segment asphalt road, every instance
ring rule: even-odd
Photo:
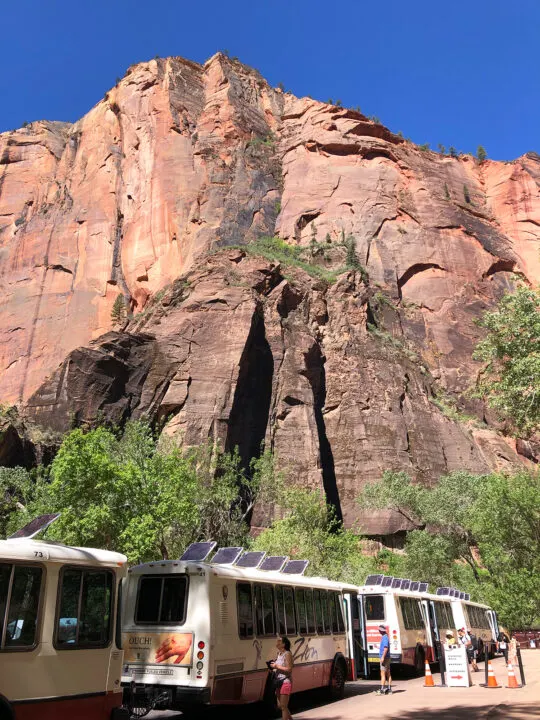
[[[527,685],[520,689],[506,689],[507,675],[503,658],[494,659],[493,665],[497,681],[501,687],[497,689],[487,689],[480,686],[484,681],[483,664],[480,672],[472,674],[473,686],[469,688],[425,688],[423,678],[411,678],[402,673],[396,676],[393,686],[395,691],[391,697],[374,695],[379,683],[372,681],[361,681],[348,683],[344,700],[329,703],[322,692],[301,693],[291,698],[291,710],[295,720],[390,720],[476,720],[540,720],[540,649],[522,651]],[[215,720],[226,720],[231,717],[237,720],[251,720],[259,714],[252,706],[233,709],[217,708],[207,716]],[[181,720],[181,714],[170,712],[153,712],[147,717],[156,720],[174,719]],[[440,684],[440,675],[434,674],[435,685]]]

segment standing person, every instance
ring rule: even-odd
[[[378,695],[392,694],[390,666],[390,653],[389,640],[386,627],[384,625],[380,625],[378,629],[381,635],[381,639],[379,649],[381,680],[381,688],[375,693]]]
[[[505,632],[501,631],[497,639],[498,643],[498,650],[503,653],[505,659],[505,663],[508,664],[508,651],[509,639]]]
[[[290,650],[290,640],[285,636],[280,636],[277,641],[276,645],[278,652],[276,660],[270,663],[270,667],[273,669],[276,691],[276,696],[277,702],[282,714],[282,720],[293,720],[288,708],[289,700],[292,689],[292,677],[293,659]]]
[[[450,630],[446,632],[445,637],[446,638],[445,647],[448,649],[452,647],[457,645],[457,642],[452,631],[450,631]]]
[[[470,634],[466,630],[465,628],[458,629],[459,643],[465,647],[467,656],[468,664],[472,665],[473,670],[476,671],[478,670],[475,657],[475,652],[471,638]]]
[[[513,666],[518,666],[517,649],[517,640],[515,636],[516,635],[512,635],[509,645],[509,663]]]

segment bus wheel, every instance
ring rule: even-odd
[[[14,720],[14,716],[12,711],[7,703],[4,703],[0,697],[0,720]]]
[[[346,671],[345,663],[342,659],[338,659],[334,664],[331,675],[329,689],[330,697],[334,700],[338,700],[343,698],[345,693]]]
[[[425,654],[423,648],[417,646],[415,653],[415,662],[414,666],[415,672],[419,676],[424,674],[425,670]]]

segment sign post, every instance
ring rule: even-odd
[[[465,646],[455,646],[445,647],[446,681],[448,687],[468,687],[472,685],[467,656]]]

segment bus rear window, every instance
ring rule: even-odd
[[[139,624],[182,624],[185,620],[187,600],[187,577],[179,575],[171,576],[150,576],[142,577],[139,583],[135,622]]]
[[[366,596],[366,619],[369,621],[373,621],[384,620],[385,616],[384,607],[384,597],[381,595],[373,595],[369,596]]]

